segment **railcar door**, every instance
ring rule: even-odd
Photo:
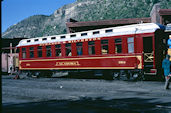
[[[155,33],[155,67],[157,70],[157,74],[160,76],[158,77],[163,76],[162,63],[163,58],[164,60],[166,53],[167,55],[167,46],[168,48],[167,44],[168,36],[165,32],[161,30],[157,30]]]
[[[153,66],[154,53],[153,48],[153,37],[151,36],[149,37],[143,37],[143,45],[144,59],[144,69],[145,73],[149,73],[150,71],[151,68],[152,70]]]

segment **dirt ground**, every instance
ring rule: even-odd
[[[107,80],[97,79],[80,79],[58,78],[31,78],[15,79],[11,76],[2,76],[2,103],[3,113],[48,113],[46,112],[53,113],[171,113],[171,90],[164,90],[164,82],[146,81],[140,81],[136,82],[130,81]]]

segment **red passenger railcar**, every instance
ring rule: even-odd
[[[142,24],[130,25],[125,26],[108,28],[75,33],[69,34],[58,35],[41,37],[21,40],[17,47],[20,51],[19,56],[19,68],[21,71],[39,75],[43,72],[51,72],[53,73],[58,72],[61,70],[67,70],[69,73],[76,70],[81,71],[92,71],[95,73],[100,71],[101,72],[108,77],[119,77],[123,75],[127,75],[127,78],[134,77],[142,77],[144,74],[153,75],[161,74],[161,63],[163,58],[166,53],[166,44],[168,36],[165,35],[163,27],[153,23],[146,23]]]

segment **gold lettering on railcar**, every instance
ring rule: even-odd
[[[88,41],[88,39],[85,39],[85,41]]]
[[[30,66],[29,62],[28,64],[27,62],[26,66]]]
[[[76,40],[72,40],[68,41],[68,43],[74,43],[79,42],[92,41],[100,40],[100,38],[89,38],[91,39],[86,39]],[[67,43],[67,41],[63,41],[65,42],[55,42],[47,43],[39,44],[39,46],[45,46],[50,45],[54,45],[63,43],[63,44]]]
[[[126,64],[126,61],[118,61],[118,64]]]
[[[56,62],[55,66],[79,66],[80,65],[78,61],[72,61],[68,62]]]

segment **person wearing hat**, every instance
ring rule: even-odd
[[[166,57],[162,62],[162,68],[164,69],[165,83],[164,89],[165,87],[165,89],[169,89],[169,85],[170,73],[170,67],[171,63],[169,59],[170,59],[170,56],[168,55],[166,55]]]

